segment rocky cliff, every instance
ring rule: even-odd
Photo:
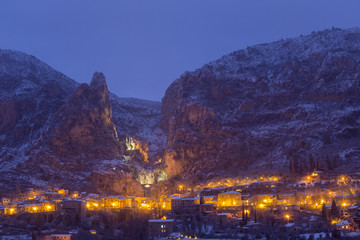
[[[165,143],[165,133],[159,128],[160,114],[161,108],[160,103],[136,99],[129,99],[121,98],[109,93],[103,73],[95,73],[90,84],[80,84],[68,78],[34,57],[20,52],[5,50],[0,50],[0,141],[1,145],[0,156],[0,178],[3,189],[14,189],[17,183],[26,186],[40,185],[44,186],[49,184],[95,190],[104,189],[117,192],[124,190],[124,185],[133,186],[140,183],[136,181],[138,169],[146,172],[154,169],[153,164],[163,155],[158,146]],[[126,142],[129,138],[135,144],[131,149],[127,149]]]
[[[290,39],[249,47],[243,50],[236,51],[208,64],[193,72],[187,72],[171,84],[162,101],[162,115],[161,126],[168,134],[165,156],[169,176],[186,176],[190,179],[204,180],[216,176],[257,173],[288,172],[290,162],[296,159],[303,170],[311,168],[308,164],[309,155],[315,159],[317,168],[328,168],[326,159],[336,158],[337,167],[352,165],[354,171],[359,162],[360,147],[360,29],[343,30],[332,29]]]

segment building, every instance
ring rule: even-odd
[[[251,197],[250,197],[246,203],[249,203],[258,207],[262,208],[266,208],[274,204],[274,199],[276,198],[272,195],[255,195]]]
[[[2,235],[4,236],[0,236],[0,240],[32,240],[32,236],[30,235]]]
[[[10,203],[10,199],[3,197],[2,200],[2,205],[8,205]]]
[[[17,213],[18,211],[18,209],[16,205],[8,207],[7,206],[4,210],[4,214],[7,215],[12,215]]]
[[[73,235],[69,234],[53,234],[51,235],[50,236],[50,240],[71,240],[71,236]]]
[[[335,196],[334,201],[335,199],[335,202],[343,207],[353,205],[360,202],[360,195],[337,195],[339,196]]]
[[[232,214],[230,213],[218,213],[216,216],[217,225],[218,223],[221,226],[229,222],[232,217]]]
[[[215,204],[213,203],[203,203],[205,204],[200,204],[200,212],[206,214],[210,214],[214,212],[215,212],[216,208]]]
[[[46,199],[53,200],[58,200],[63,198],[64,194],[57,192],[45,192],[44,195]]]
[[[218,195],[218,202],[217,206],[220,207],[227,207],[236,206],[240,206],[242,205],[241,194],[240,192],[234,191],[228,191],[230,192],[225,192]]]
[[[66,199],[62,201],[61,206],[62,211],[66,212],[77,213],[81,213],[82,205],[82,200],[78,199]]]
[[[354,227],[349,221],[345,220],[341,222],[335,224],[336,228],[337,229],[341,231],[353,232],[354,231]]]
[[[258,182],[254,182],[250,184],[249,189],[251,193],[267,193],[272,192],[272,190],[276,188],[278,183],[275,181],[260,181]]]
[[[33,213],[42,212],[42,204],[40,203],[35,203],[31,204],[22,204],[18,205],[18,208],[20,212],[27,213]]]
[[[167,236],[172,233],[173,233],[174,229],[174,219],[151,219],[153,220],[149,220],[149,235],[150,237]]]
[[[245,184],[241,185],[237,185],[235,188],[236,191],[241,192],[247,193],[249,192],[250,184]]]
[[[219,187],[208,189],[204,189],[201,193],[201,195],[205,196],[218,195],[218,194],[230,191],[234,190],[233,189],[233,187],[229,187],[225,186],[227,187]]]
[[[215,205],[216,201],[217,203],[216,196],[212,195],[210,196],[203,196],[204,203],[214,203]]]
[[[174,215],[181,215],[186,214],[193,215],[198,213],[199,208],[199,204],[197,204],[195,203],[199,200],[198,199],[192,198],[174,198],[172,199],[171,200],[171,210]]]
[[[106,208],[109,209],[118,209],[131,208],[132,206],[132,199],[130,198],[124,197],[113,196],[109,197],[106,197],[102,198],[103,203]]]

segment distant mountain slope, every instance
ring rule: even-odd
[[[356,28],[345,30],[335,29],[312,33],[306,36],[253,46],[230,54],[210,63],[191,73],[187,72],[171,84],[162,101],[162,128],[169,132],[165,157],[169,175],[174,176],[178,174],[203,179],[246,172],[251,173],[288,172],[290,161],[298,162],[297,171],[305,171],[311,168],[308,158],[310,153],[315,159],[318,168],[329,168],[327,158],[336,159],[337,166],[360,163],[360,30]]]
[[[66,98],[70,96],[75,90],[78,85],[77,83],[64,75],[54,70],[49,66],[32,56],[20,52],[8,50],[0,50],[0,142],[1,146],[0,153],[0,171],[6,171],[16,166],[16,164],[27,158],[28,153],[35,141],[39,138],[40,130],[48,119],[65,103]]]

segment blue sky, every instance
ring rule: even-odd
[[[167,87],[185,71],[191,71],[232,51],[252,45],[300,35],[333,27],[347,28],[360,26],[360,1],[356,0],[339,1],[331,0],[304,0],[300,1],[286,0],[133,0],[126,1],[118,0],[33,0],[0,0],[0,48],[18,50],[34,55],[78,82],[89,82],[94,71],[102,71],[107,76],[109,90],[122,97],[134,97],[160,101]]]

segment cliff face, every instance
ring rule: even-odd
[[[110,103],[110,99],[104,75],[101,73],[95,73],[91,81],[90,85],[86,84],[81,84],[75,92],[47,123],[44,129],[42,138],[37,145],[41,147],[48,144],[50,151],[56,153],[56,158],[77,159],[106,159],[121,158],[122,154],[121,146],[118,140],[118,136],[115,125],[112,118],[112,108]]]
[[[0,155],[0,184],[3,190],[9,188],[15,188],[16,184],[27,186],[39,185],[44,186],[50,184],[61,186],[80,188],[96,191],[100,188],[109,192],[130,191],[130,186],[138,186],[134,189],[141,189],[140,184],[135,180],[137,168],[151,169],[153,164],[162,154],[159,145],[164,144],[165,134],[159,127],[160,115],[160,103],[147,101],[121,98],[109,93],[104,75],[100,73],[95,73],[90,84],[78,84],[34,57],[14,51],[0,50],[0,140],[1,144]],[[134,149],[128,150],[126,146],[126,139],[132,139],[136,144]],[[142,133],[157,133],[156,138]],[[113,117],[113,105],[116,111]],[[142,163],[138,167],[135,161]]]
[[[339,166],[359,163],[360,117],[360,29],[345,30],[333,29],[291,39],[258,45],[234,52],[191,73],[185,73],[168,88],[162,102],[162,114],[161,125],[168,133],[165,155],[169,175],[174,176],[178,174],[201,179],[241,173],[253,173],[288,172],[290,161],[297,158],[304,169],[309,155],[312,154],[321,168],[326,168],[325,157],[336,158]]]

